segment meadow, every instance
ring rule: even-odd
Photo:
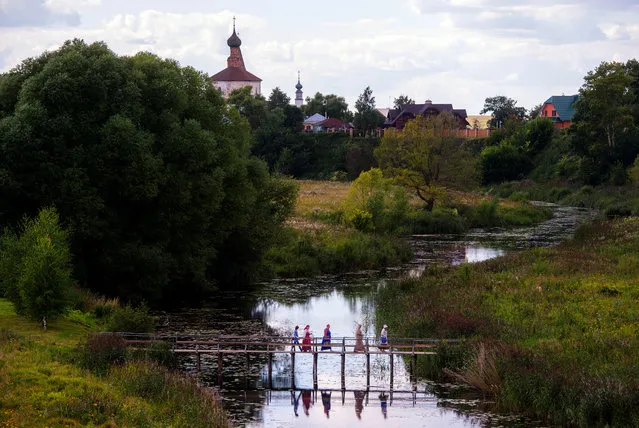
[[[86,363],[102,357],[88,339],[91,328],[77,314],[49,322],[46,331],[37,323],[16,315],[10,302],[0,299],[0,409],[0,427],[91,426],[111,427],[120,426],[138,426],[161,427],[171,426],[208,427],[225,427],[229,425],[226,414],[219,403],[217,394],[212,390],[200,387],[194,378],[173,371],[142,356],[132,357],[122,348],[121,359],[105,366],[106,370],[100,372]],[[112,353],[114,348],[109,346],[108,352]],[[98,338],[93,344],[100,343]]]
[[[578,230],[575,239],[551,248],[537,248],[481,263],[448,268],[432,268],[423,278],[403,281],[386,288],[379,296],[376,316],[393,326],[394,335],[410,337],[457,337],[466,340],[463,346],[441,348],[438,357],[419,360],[421,375],[465,382],[494,397],[500,409],[531,414],[552,424],[582,426],[639,426],[639,257],[639,218],[626,218],[587,225]]]

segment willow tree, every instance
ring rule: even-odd
[[[385,176],[394,178],[396,182],[412,190],[425,204],[425,209],[431,211],[437,201],[442,199],[449,190],[470,188],[478,182],[477,161],[457,135],[458,121],[452,114],[442,113],[428,118],[418,117],[409,121],[403,130],[387,129],[375,153],[376,158]]]

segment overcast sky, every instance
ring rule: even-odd
[[[211,75],[225,68],[229,51],[226,41],[230,34],[233,16],[237,16],[237,27],[247,70],[263,79],[262,90],[266,97],[276,85],[294,98],[297,70],[301,71],[304,95],[335,93],[346,98],[352,111],[356,99],[366,86],[372,87],[378,107],[387,107],[394,97],[405,93],[419,102],[430,99],[435,103],[452,103],[455,108],[465,108],[469,114],[478,114],[487,96],[505,95],[518,101],[518,105],[529,108],[542,102],[551,95],[574,94],[582,84],[584,75],[603,61],[622,61],[639,56],[639,0],[384,0],[348,1],[322,0],[311,2],[281,0],[0,0],[0,71],[7,71],[27,58],[57,47],[67,39],[78,37],[89,41],[104,40],[117,54],[128,55],[145,50],[176,59],[183,65],[190,65]]]

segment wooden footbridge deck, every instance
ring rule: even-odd
[[[394,356],[410,357],[409,373],[412,381],[415,373],[417,355],[435,355],[437,346],[441,343],[459,343],[457,339],[392,338],[383,346],[376,337],[365,337],[358,339],[351,337],[340,337],[332,338],[329,349],[322,349],[321,338],[313,338],[310,345],[294,344],[291,337],[274,336],[270,337],[238,336],[174,336],[127,333],[118,333],[129,346],[145,349],[160,341],[168,343],[175,354],[195,355],[197,372],[201,370],[201,359],[203,355],[217,355],[218,383],[222,385],[222,374],[224,355],[242,354],[246,356],[246,364],[248,369],[251,355],[260,355],[266,357],[268,366],[268,388],[272,389],[273,355],[278,354],[289,354],[291,359],[291,387],[295,386],[295,355],[312,355],[313,363],[313,385],[317,390],[318,366],[318,355],[326,355],[339,357],[341,361],[341,387],[345,390],[345,366],[347,356],[364,355],[366,360],[367,387],[370,385],[370,355],[389,355],[390,377],[390,386],[392,390],[394,374],[393,364]]]

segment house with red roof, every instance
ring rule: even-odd
[[[240,47],[242,42],[236,33],[235,26],[235,19],[234,17],[233,29],[233,33],[227,41],[230,51],[230,55],[227,60],[227,68],[213,75],[211,79],[213,86],[221,91],[225,98],[234,90],[247,86],[251,86],[251,92],[254,96],[261,93],[261,83],[262,79],[247,71],[243,59]]]
[[[547,117],[554,123],[555,127],[561,129],[569,127],[573,116],[575,112],[574,103],[578,100],[578,95],[565,96],[552,96],[544,102],[540,111],[539,117]]]

